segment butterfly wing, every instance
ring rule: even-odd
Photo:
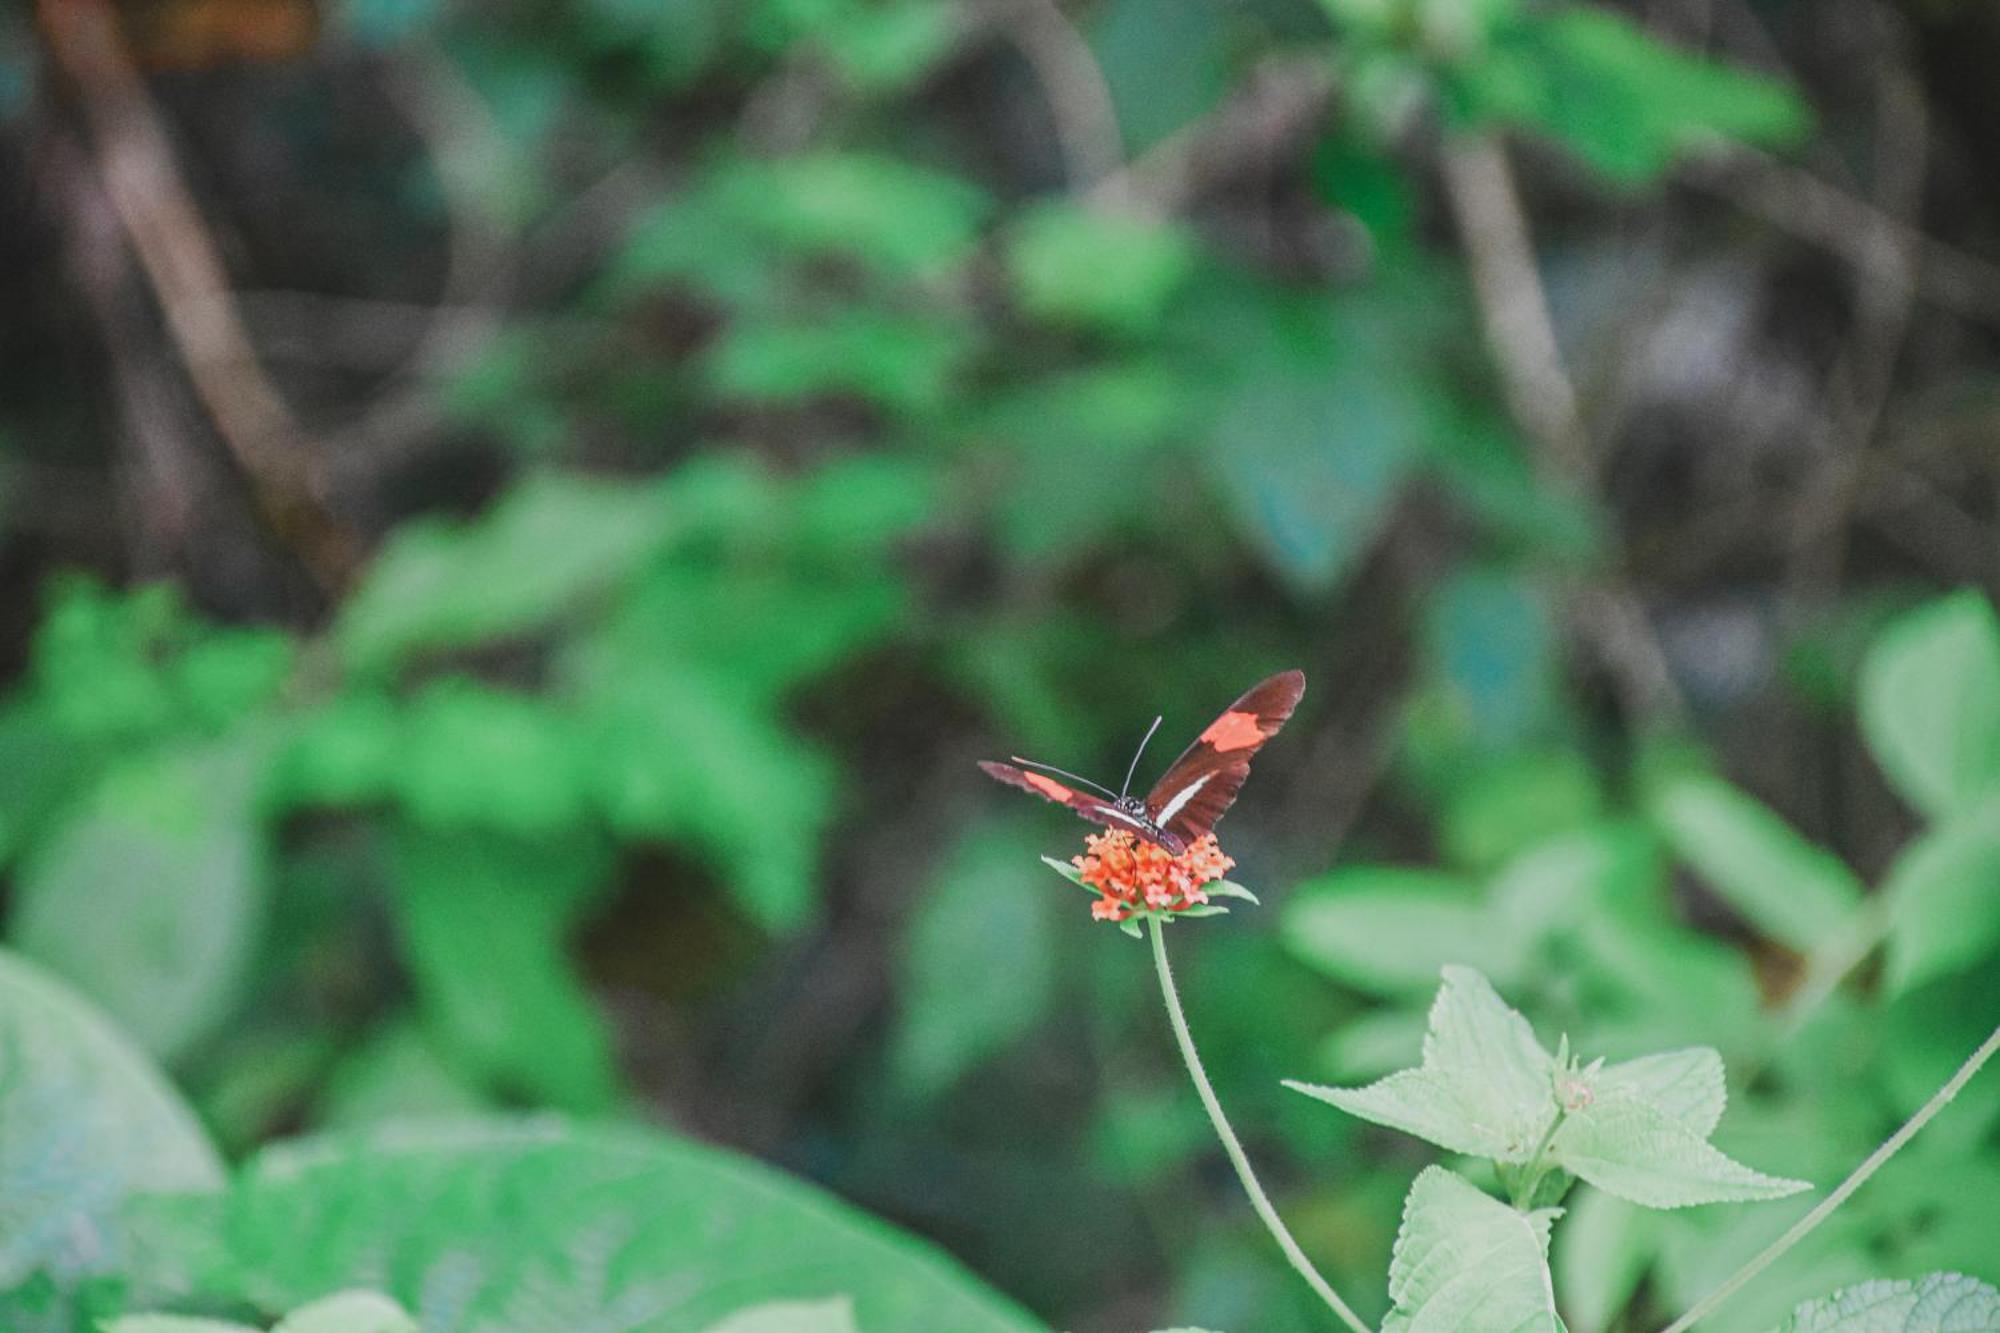
[[[991,761],[980,761],[980,768],[995,779],[1021,788],[1050,800],[1067,806],[1083,818],[1102,825],[1130,828],[1136,827],[1134,821],[1112,803],[1090,793],[1077,790],[1061,780],[1010,764]]]
[[[1207,834],[1233,803],[1249,772],[1250,759],[1288,721],[1303,694],[1305,683],[1301,670],[1278,673],[1254,686],[1211,723],[1174,762],[1146,796],[1146,811],[1158,826],[1189,844]]]

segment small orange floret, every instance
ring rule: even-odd
[[[1137,912],[1174,913],[1209,902],[1203,886],[1222,878],[1236,863],[1221,852],[1214,834],[1206,834],[1178,856],[1121,828],[1086,836],[1087,853],[1071,858],[1084,884],[1101,894],[1091,909],[1095,920],[1123,921]]]
[[[1200,734],[1199,739],[1212,745],[1216,750],[1225,752],[1257,745],[1265,738],[1256,714],[1231,710],[1223,714]]]

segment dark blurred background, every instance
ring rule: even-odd
[[[2000,586],[2000,11],[1977,0],[1319,0],[24,0],[0,13],[0,832],[8,943],[74,979],[167,1065],[232,1152],[302,1129],[501,1106],[653,1120],[772,1160],[936,1240],[1059,1328],[1125,1330],[1183,1321],[1259,1333],[1320,1326],[1241,1200],[1175,1063],[1144,956],[1035,859],[1080,851],[1082,824],[984,781],[971,761],[1018,752],[1111,780],[1156,712],[1164,760],[1244,686],[1296,664],[1312,683],[1221,834],[1266,907],[1174,932],[1191,1017],[1221,1091],[1306,1245],[1371,1313],[1418,1147],[1280,1089],[1281,1077],[1355,1082],[1410,1061],[1438,962],[1463,957],[1587,1055],[1713,1042],[1736,1075],[1722,1142],[1761,1170],[1833,1181],[1978,1038],[2000,981],[1989,957],[1904,989],[1815,987],[1814,949],[1704,866],[1673,784],[1730,782],[1870,883],[1922,826],[1861,745],[1853,694],[1865,648],[1888,617],[1946,590]],[[1988,1266],[2000,1220],[1993,1098],[1955,1120],[1924,1186],[1887,1182],[1802,1253],[1740,1326],[1851,1277]],[[1601,1200],[1563,1299],[1579,1331],[1670,1313],[1796,1212],[1712,1207],[1642,1221]],[[1553,849],[1596,857],[1518,930],[1495,932]],[[1597,932],[1569,892],[1646,924]]]

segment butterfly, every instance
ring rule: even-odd
[[[993,778],[1065,805],[1090,822],[1127,830],[1177,856],[1208,833],[1233,803],[1249,772],[1250,759],[1289,720],[1305,690],[1304,673],[1291,669],[1269,677],[1246,692],[1195,738],[1144,797],[1126,794],[1139,759],[1162,719],[1156,717],[1134,756],[1120,792],[1114,795],[1105,787],[1048,765],[1014,756],[1013,764],[982,760],[980,767]],[[1080,783],[1094,791],[1078,790],[1058,778]]]

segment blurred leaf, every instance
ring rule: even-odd
[[[124,1257],[124,1235],[116,1223],[121,1204],[128,1195],[151,1190],[205,1191],[222,1185],[223,1167],[189,1110],[134,1045],[93,1008],[50,975],[8,953],[0,952],[0,1290],[16,1287],[40,1269],[66,1284],[87,1273],[117,1271]]]
[[[1561,1210],[1517,1211],[1487,1196],[1455,1174],[1432,1165],[1419,1174],[1408,1195],[1388,1282],[1395,1308],[1383,1323],[1383,1333],[1413,1333],[1417,1330],[1506,1330],[1510,1333],[1562,1333],[1546,1256],[1550,1226]]]
[[[142,1314],[118,1318],[103,1326],[105,1333],[260,1333],[250,1325],[207,1318],[164,1314]]]
[[[96,756],[90,748],[79,744],[56,725],[45,709],[23,700],[0,710],[0,864],[10,863],[93,774]]]
[[[795,405],[818,398],[850,395],[891,412],[914,415],[935,415],[946,403],[970,345],[958,327],[940,320],[855,308],[830,317],[807,321],[788,314],[769,319],[747,316],[732,323],[712,353],[708,366],[716,389],[723,397]]]
[[[824,1299],[829,1290],[852,1296],[857,1322],[871,1333],[1026,1330],[1037,1325],[923,1244],[759,1164],[721,1152],[634,1131],[586,1131],[541,1120],[314,1140],[265,1151],[242,1171],[218,1223],[230,1260],[208,1278],[221,1295],[232,1291],[267,1305],[291,1305],[360,1284],[422,1306],[428,1327],[576,1328],[599,1326],[703,1328],[754,1301]]]
[[[966,1072],[1033,1029],[1047,1013],[1055,994],[1052,901],[1024,855],[1025,844],[1011,825],[973,832],[949,855],[912,918],[902,960],[901,1014],[892,1049],[898,1082],[922,1099],[945,1091]]]
[[[504,1091],[579,1113],[605,1111],[618,1093],[606,1021],[578,982],[566,953],[566,937],[609,874],[607,852],[586,833],[531,841],[491,832],[448,834],[404,823],[396,831],[397,922],[424,1016],[443,1045]]]
[[[1454,1151],[1511,1163],[1526,1161],[1554,1112],[1553,1061],[1536,1040],[1526,1020],[1503,1002],[1483,976],[1468,968],[1449,966],[1430,1012],[1421,1068],[1402,1070],[1362,1089],[1333,1088],[1288,1081],[1286,1085],[1369,1121],[1405,1131]]]
[[[1555,1230],[1553,1271],[1560,1304],[1576,1333],[1601,1333],[1630,1302],[1651,1263],[1655,1247],[1649,1212],[1593,1187],[1572,1194],[1565,1223]]]
[[[493,639],[536,632],[615,588],[663,546],[675,529],[675,514],[655,487],[541,473],[515,485],[486,515],[468,522],[426,518],[400,527],[343,606],[333,634],[346,661],[363,674],[385,672],[416,651],[466,647]]]
[[[1458,763],[1439,815],[1446,851],[1454,862],[1477,871],[1496,869],[1547,838],[1588,825],[1600,815],[1604,802],[1597,778],[1584,758],[1571,750],[1511,752],[1477,764]]]
[[[1432,597],[1426,616],[1426,664],[1451,707],[1465,715],[1476,744],[1487,751],[1510,751],[1541,738],[1555,712],[1557,676],[1561,666],[1551,613],[1539,589],[1528,578],[1511,571],[1484,569],[1455,573]]]
[[[1017,300],[1029,315],[1055,323],[1136,336],[1158,329],[1168,305],[1192,269],[1196,257],[1194,241],[1175,226],[1090,210],[1068,203],[1046,203],[1015,219],[1006,254]]]
[[[1863,885],[1842,861],[1807,841],[1760,803],[1720,780],[1694,775],[1673,779],[1656,792],[1651,803],[1654,818],[1680,857],[1749,921],[1771,937],[1805,955],[1827,948],[1852,927],[1863,896]]]
[[[1300,886],[1282,910],[1281,929],[1286,948],[1299,958],[1337,980],[1371,994],[1392,996],[1429,993],[1444,964],[1464,963],[1504,979],[1517,976],[1524,961],[1521,941],[1508,937],[1471,884],[1446,874],[1425,870],[1360,866],[1336,870]]]
[[[1860,724],[1876,759],[1905,800],[1934,819],[1966,807],[2000,786],[2000,620],[1979,592],[1968,590],[1932,603],[1897,620],[1880,636],[1864,661],[1860,683]]]
[[[1459,89],[1471,118],[1533,127],[1557,140],[1611,180],[1632,186],[1656,179],[1685,151],[1730,141],[1782,147],[1801,138],[1810,126],[1810,113],[1794,93],[1772,80],[1675,49],[1620,14],[1591,6],[1573,5],[1519,23],[1488,52],[1465,66]]]
[[[501,833],[554,834],[575,827],[587,817],[592,754],[578,722],[541,697],[499,691],[461,677],[444,677],[428,684],[401,713],[392,778],[395,794],[411,819],[438,830],[485,828]]]
[[[852,1301],[843,1296],[822,1300],[770,1302],[744,1310],[710,1327],[706,1333],[861,1333],[853,1319]]]
[[[1088,38],[1112,97],[1126,155],[1139,155],[1216,106],[1228,89],[1233,66],[1228,15],[1202,0],[1113,0],[1092,12]]]
[[[256,736],[210,746],[163,751],[108,771],[92,794],[23,864],[9,919],[9,937],[18,949],[97,999],[156,1059],[173,1060],[216,1030],[240,999],[266,915],[266,850],[255,798],[268,745]]]
[[[273,763],[270,799],[279,810],[301,805],[359,806],[388,800],[400,775],[405,722],[395,702],[386,694],[364,690],[335,696],[301,715]]]
[[[1398,316],[1354,297],[1337,303],[1247,286],[1217,309],[1197,306],[1194,317],[1204,322],[1204,337],[1230,369],[1206,459],[1247,538],[1278,573],[1305,592],[1323,591],[1337,584],[1375,535],[1416,463],[1435,421],[1432,390],[1409,351],[1410,336],[1386,332],[1382,325]]]
[[[1874,1281],[1836,1291],[1832,1296],[1800,1305],[1779,1329],[1777,1333],[1946,1333],[1995,1333],[2000,1330],[2000,1291],[1978,1280],[1956,1273],[1932,1273],[1918,1280]]]
[[[435,0],[343,0],[333,7],[335,22],[366,46],[392,46],[410,39],[431,20],[436,7]]]
[[[400,1120],[465,1116],[491,1108],[491,1102],[449,1068],[417,1022],[399,1019],[379,1027],[331,1073],[314,1123],[329,1129],[353,1129]]]
[[[1322,1063],[1329,1076],[1343,1080],[1374,1079],[1409,1064],[1418,1054],[1426,1027],[1426,1016],[1420,1009],[1383,1009],[1364,1013],[1328,1035],[1321,1044]]]
[[[634,664],[590,684],[586,708],[593,739],[591,775],[604,817],[621,836],[685,843],[714,859],[741,905],[766,929],[795,930],[814,912],[820,836],[829,819],[833,777],[825,758],[785,729],[736,683],[719,674],[685,669],[644,671]]]
[[[1925,982],[1971,966],[1989,955],[2000,940],[2000,799],[1962,812],[1915,842],[1900,854],[1883,888],[1890,926],[1887,948],[1887,982],[1893,992],[1906,991]]]
[[[418,1324],[399,1304],[375,1292],[355,1290],[339,1293],[296,1310],[278,1323],[272,1333],[418,1333]]]

